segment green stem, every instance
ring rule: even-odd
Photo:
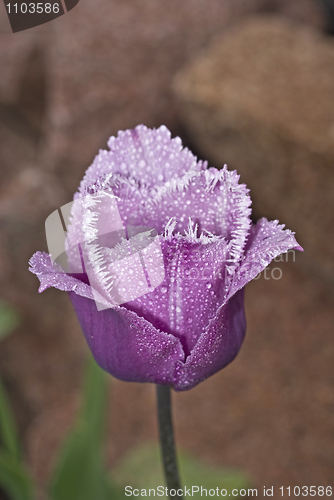
[[[176,456],[175,449],[173,428],[171,410],[171,399],[170,388],[167,386],[157,385],[157,407],[161,449],[163,461],[166,484],[169,492],[173,490],[177,491],[181,489],[179,478]],[[182,498],[182,495],[170,495],[170,498]]]

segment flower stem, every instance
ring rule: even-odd
[[[166,484],[169,492],[173,489],[177,491],[181,488],[179,478],[175,449],[173,428],[171,410],[171,399],[170,388],[167,386],[157,385],[157,405],[160,440],[164,469]],[[182,499],[182,495],[170,495],[171,498],[175,498],[175,496]]]

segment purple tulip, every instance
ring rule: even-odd
[[[92,203],[89,212],[72,211],[71,227],[68,231],[74,243],[83,245],[84,272],[67,272],[53,264],[49,254],[38,252],[30,259],[31,270],[40,280],[40,292],[51,286],[68,292],[89,346],[98,364],[105,370],[121,380],[154,383],[171,386],[177,391],[188,390],[223,368],[236,357],[244,338],[246,327],[244,308],[244,286],[261,272],[275,257],[291,249],[302,250],[292,233],[276,221],[259,220],[255,225],[250,222],[251,202],[246,186],[238,183],[239,177],[235,171],[208,169],[206,162],[198,161],[187,148],[183,148],[179,138],[173,138],[165,126],[152,130],[141,125],[110,138],[108,145],[111,151],[101,151],[87,171],[75,199],[80,201],[89,196],[98,196],[100,201],[111,193],[117,203],[117,218],[111,203],[95,209]],[[128,261],[114,255],[130,241],[122,232],[129,228],[138,228],[144,242],[128,253]],[[96,244],[96,235],[88,235],[93,222],[102,235],[116,234],[117,242]],[[142,294],[138,290],[139,273],[143,273]],[[121,296],[132,298],[122,304]],[[116,280],[116,263],[121,271]],[[155,236],[147,228],[155,228]]]

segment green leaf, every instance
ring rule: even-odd
[[[90,355],[85,386],[83,408],[79,420],[70,434],[62,452],[55,474],[50,486],[50,496],[52,500],[102,500],[117,499],[117,492],[111,484],[103,464],[103,443],[106,389],[106,376]]]
[[[0,486],[9,496],[11,500],[33,500],[33,484],[31,478],[17,458],[15,457],[9,452],[2,450],[0,452]]]
[[[15,423],[14,417],[11,410],[5,390],[2,382],[0,378],[0,442],[5,449],[15,457],[19,459],[20,451],[18,438]]]
[[[106,398],[107,380],[106,373],[98,366],[93,357],[89,355],[84,393],[82,414],[80,420],[83,424],[87,425],[87,434],[90,435],[94,443],[94,448],[100,450],[103,439],[106,404]]]
[[[0,486],[9,496],[11,500],[33,500],[33,481],[20,460],[20,447],[14,419],[1,378],[0,380],[0,441],[1,445],[0,452]]]
[[[16,329],[20,322],[20,319],[18,314],[15,309],[10,306],[4,301],[0,300],[0,340],[2,340]]]
[[[140,489],[146,489],[147,497],[149,488],[156,488],[165,484],[159,447],[155,445],[149,446],[142,446],[135,449],[113,470],[112,477],[115,482],[123,491],[123,498],[126,498],[124,492],[124,487],[127,485]],[[232,496],[232,489],[247,489],[251,487],[251,481],[245,473],[230,469],[222,469],[218,467],[214,467],[203,464],[185,453],[181,453],[179,457],[179,463],[181,482],[181,487],[203,486],[206,490],[219,488],[219,490],[226,489],[227,493],[226,496]],[[200,493],[193,492],[192,498],[203,498]],[[169,497],[163,496],[159,497],[165,499]],[[238,496],[233,496],[233,498],[238,498]]]

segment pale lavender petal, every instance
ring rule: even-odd
[[[44,252],[36,252],[29,261],[29,271],[36,275],[39,279],[40,283],[39,291],[40,293],[49,288],[54,287],[60,290],[70,292],[68,291],[73,291],[85,297],[93,299],[93,295],[91,287],[86,283],[74,277],[64,273],[61,269],[57,270],[52,263],[50,255]]]
[[[188,227],[189,218],[198,225],[198,234],[207,231],[217,236],[225,237],[226,241],[231,242],[230,248],[231,258],[237,260],[243,250],[250,227],[250,208],[251,202],[248,188],[243,184],[239,184],[239,175],[234,171],[229,171],[224,167],[221,171],[211,168],[203,172],[186,174],[179,179],[168,182],[157,189],[155,194],[148,200],[147,212],[144,216],[145,223],[155,228],[159,234],[163,232],[166,225],[172,216],[176,221],[175,229],[184,235]]]
[[[226,303],[220,308],[216,316],[209,324],[206,330],[199,339],[190,356],[188,356],[185,362],[177,361],[174,382],[174,387],[176,391],[188,390],[223,368],[235,358],[239,351],[245,335],[246,327],[246,322],[244,310],[244,291],[240,290]]]
[[[180,138],[171,139],[171,133],[165,126],[155,129],[149,129],[142,124],[132,130],[120,131],[117,137],[111,137],[108,142],[110,151],[101,150],[87,171],[81,185],[81,189],[108,175],[112,172],[123,174],[149,186],[156,186],[179,176],[190,170],[198,171],[205,169],[208,163],[198,162],[196,158],[187,148],[183,148]]]
[[[244,184],[239,184],[239,175],[234,171],[230,172],[225,168],[220,171],[212,169],[200,172],[189,172],[177,179],[172,179],[156,189],[148,189],[144,186],[133,184],[117,178],[111,186],[114,193],[119,199],[118,206],[124,224],[142,225],[154,228],[159,234],[163,233],[170,219],[174,218],[176,222],[175,231],[185,234],[188,228],[190,218],[197,226],[197,234],[208,232],[225,238],[229,245],[229,258],[232,264],[238,262],[246,242],[251,223],[250,218],[250,202],[249,191]]]
[[[269,221],[265,218],[261,218],[256,224],[252,226],[245,251],[245,255],[236,272],[231,278],[231,283],[227,298],[231,297],[235,293],[253,279],[270,264],[272,260],[281,254],[293,250],[303,251],[303,249],[296,240],[293,232],[288,229],[284,229],[285,225],[280,225],[278,221]]]

